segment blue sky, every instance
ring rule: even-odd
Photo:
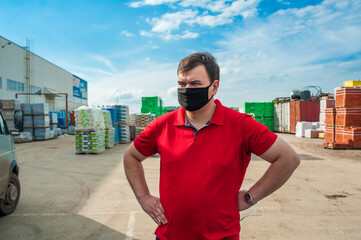
[[[298,1],[276,0],[237,0],[229,1],[189,0],[87,1],[51,0],[26,1],[2,0],[0,15],[0,35],[22,46],[26,44],[26,37],[34,41],[33,49],[35,53],[61,67],[87,80],[89,84],[89,103],[99,105],[117,102],[129,105],[132,111],[140,112],[141,96],[161,96],[167,105],[178,105],[176,93],[177,81],[176,69],[179,61],[184,57],[194,52],[209,52],[214,54],[221,68],[220,87],[216,97],[226,106],[242,107],[244,101],[270,101],[277,97],[289,96],[290,91],[310,85],[320,86],[324,92],[333,92],[334,87],[342,85],[343,81],[361,79],[361,1],[347,0],[310,0]]]

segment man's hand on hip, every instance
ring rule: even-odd
[[[245,197],[246,191],[242,190],[238,192],[238,203],[239,211],[242,211],[247,209],[251,207],[248,202],[245,201]]]
[[[149,194],[138,198],[138,202],[139,202],[143,210],[159,225],[163,224],[167,224],[168,222],[165,216],[163,208],[160,201],[160,198],[153,196]]]

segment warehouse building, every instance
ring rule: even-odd
[[[0,99],[12,99],[17,97],[22,103],[48,103],[50,111],[62,111],[66,110],[66,99],[68,102],[68,111],[72,111],[82,105],[88,105],[88,85],[86,81],[37,55],[32,52],[30,46],[30,41],[27,40],[26,47],[20,46],[1,36],[0,37]]]

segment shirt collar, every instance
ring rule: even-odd
[[[213,100],[216,104],[216,108],[211,120],[211,124],[220,125],[224,125],[224,107],[218,99]],[[185,126],[185,110],[182,106],[181,108],[177,110],[177,112],[175,116],[173,125],[176,126]]]

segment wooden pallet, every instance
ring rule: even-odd
[[[33,137],[33,141],[43,141],[52,140],[56,138],[54,136],[53,138],[43,139],[34,139]]]
[[[354,148],[352,145],[346,144],[338,144],[334,142],[330,142],[328,143],[324,142],[323,146],[325,147],[323,148],[334,149],[356,149],[358,148]]]
[[[97,152],[85,151],[81,151],[79,152],[75,152],[76,155],[99,155],[103,153],[104,152]]]

